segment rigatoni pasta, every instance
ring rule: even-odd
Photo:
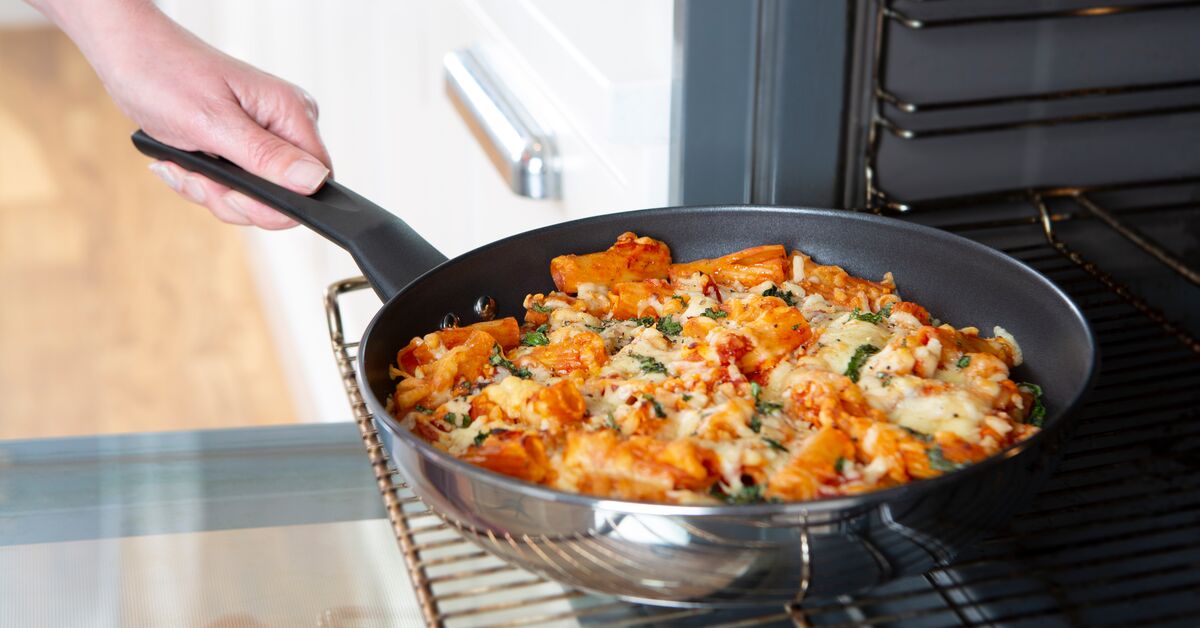
[[[758,246],[713,259],[674,263],[667,243],[625,232],[607,251],[554,258],[550,268],[556,291],[526,296],[524,322],[509,318],[435,332],[416,338],[399,351],[393,373],[397,381],[388,409],[408,428],[446,452],[492,471],[562,490],[612,498],[688,504],[803,500],[875,490],[941,474],[987,457],[1036,432],[1045,413],[1038,386],[1013,382],[1008,371],[1022,360],[1015,338],[999,327],[987,339],[972,327],[958,329],[933,319],[923,306],[902,299],[890,274],[875,282],[777,245]]]

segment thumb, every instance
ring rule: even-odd
[[[321,160],[297,146],[265,129],[243,112],[235,121],[230,121],[230,126],[211,138],[213,144],[208,150],[228,159],[249,172],[282,186],[305,195],[311,194],[321,187],[330,174],[330,170]]]

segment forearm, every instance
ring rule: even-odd
[[[152,137],[185,150],[197,150],[219,155],[256,174],[305,195],[316,191],[329,174],[329,158],[316,129],[316,104],[299,88],[219,52],[164,15],[150,0],[26,0],[55,22],[82,50],[119,108]],[[278,228],[295,223],[261,204],[195,173],[187,173],[174,164],[154,163],[152,170],[188,199],[207,206],[217,217],[228,222]]]
[[[155,49],[155,44],[168,37],[192,36],[161,13],[152,0],[25,0],[41,12],[71,38],[106,83],[113,78],[110,74],[121,65],[121,60],[132,55],[144,54]]]

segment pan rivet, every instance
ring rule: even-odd
[[[459,327],[459,317],[455,314],[451,312],[444,315],[440,325],[440,329],[444,330]]]
[[[487,321],[494,320],[496,313],[496,303],[494,299],[487,295],[478,297],[474,305],[474,310],[476,314],[481,320]]]

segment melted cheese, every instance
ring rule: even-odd
[[[906,397],[898,402],[891,414],[892,421],[902,426],[924,434],[934,434],[941,431],[951,432],[970,442],[978,442],[980,422],[984,419],[988,407],[967,391],[951,389],[939,394],[929,395],[914,395]]]
[[[548,338],[551,345],[567,345],[578,333],[599,333],[608,355],[597,369],[558,376],[540,364],[527,364],[529,380],[500,369],[486,369],[476,382],[483,390],[454,398],[463,382],[425,398],[424,405],[444,401],[432,415],[412,412],[401,420],[453,454],[520,456],[520,449],[476,447],[478,436],[496,428],[522,431],[540,439],[550,470],[544,483],[563,490],[611,491],[611,497],[712,504],[708,490],[715,486],[734,496],[749,484],[782,478],[819,484],[783,498],[805,499],[815,495],[850,494],[922,477],[920,453],[952,435],[972,444],[975,460],[1034,432],[1003,411],[1022,402],[1011,398],[1007,367],[998,358],[976,353],[968,368],[941,364],[943,348],[937,335],[922,332],[920,322],[906,311],[894,311],[880,325],[855,319],[839,298],[806,293],[799,281],[817,281],[821,268],[796,255],[790,261],[790,278],[776,287],[797,297],[796,308],[811,328],[812,338],[765,363],[741,359],[771,337],[735,314],[774,284],[717,286],[720,299],[715,299],[710,278],[698,274],[677,280],[673,290],[685,305],[673,318],[681,323],[723,307],[731,316],[691,323],[688,335],[666,336],[655,327],[600,315],[610,306],[606,285],[581,283],[574,298],[551,292],[541,301],[551,308]],[[475,394],[482,394],[505,415],[487,414],[465,427],[422,424],[448,412],[467,417]],[[578,403],[582,396],[583,422],[562,427],[547,417],[529,416],[547,403]],[[677,308],[670,296],[653,295],[636,304],[639,312],[660,314]],[[849,361],[863,344],[881,349],[862,363],[856,383],[845,377]],[[579,394],[542,395],[536,405],[529,400],[547,386],[565,380],[573,382]],[[995,333],[1020,358],[1020,348],[1007,332],[997,326]],[[588,451],[567,452],[565,441],[582,438]],[[435,331],[428,347],[439,357],[446,351]],[[667,374],[644,370],[649,359],[665,366]],[[527,348],[506,351],[507,358],[518,359]],[[417,367],[416,378],[434,377]],[[698,483],[690,483],[697,468],[702,475]],[[645,487],[660,491],[647,498]],[[919,436],[941,434],[936,441]]]
[[[889,334],[881,327],[867,322],[851,319],[848,315],[832,322],[821,335],[819,342],[821,346],[817,354],[828,366],[831,371],[838,373],[844,373],[857,348],[863,345],[872,345],[880,349],[885,345]]]

